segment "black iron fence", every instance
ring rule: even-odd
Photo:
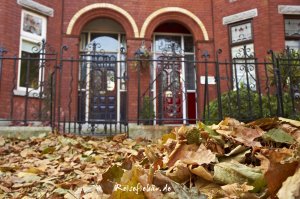
[[[32,52],[22,51],[20,56],[11,56],[1,47],[0,52],[0,125],[41,126],[50,126],[53,130],[83,134],[104,135],[112,135],[116,133],[127,133],[129,124],[133,123],[146,125],[193,124],[200,120],[209,123],[215,123],[226,117],[233,117],[243,121],[247,121],[264,117],[285,117],[295,119],[300,119],[300,57],[299,52],[288,49],[281,53],[269,52],[264,59],[259,59],[245,47],[241,49],[233,59],[220,61],[221,49],[212,58],[205,52],[202,57],[195,61],[195,56],[177,52],[165,53],[146,57],[138,56],[128,59],[124,49],[115,53],[104,53],[96,43],[90,45],[76,57],[66,57],[67,47],[62,47],[59,53],[54,52],[44,41],[39,46],[32,48]]]

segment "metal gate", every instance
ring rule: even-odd
[[[118,61],[116,53],[106,53],[98,48],[99,44],[95,43],[88,44],[88,50],[82,53],[80,57],[80,79],[78,87],[79,89],[78,107],[79,129],[82,132],[96,134],[113,134],[123,132],[127,132],[126,109],[117,108],[121,103],[126,104],[126,95],[118,95],[120,82],[126,83],[126,72],[120,76],[121,72],[120,69],[121,65],[126,66],[125,61]]]

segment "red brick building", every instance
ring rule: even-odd
[[[178,119],[185,123],[188,119],[196,120],[202,109],[204,88],[203,81],[205,70],[195,64],[191,67],[187,64],[177,67],[175,72],[170,68],[164,69],[164,75],[161,81],[151,84],[160,72],[158,62],[153,62],[149,71],[139,74],[130,66],[136,62],[129,63],[131,58],[136,58],[137,54],[147,48],[146,52],[151,54],[151,59],[159,59],[162,54],[175,52],[182,54],[181,61],[191,60],[196,61],[203,60],[202,56],[204,52],[208,52],[211,59],[215,59],[215,52],[219,49],[223,49],[218,59],[229,60],[239,53],[239,48],[245,46],[259,59],[263,60],[266,56],[268,50],[279,51],[288,46],[294,49],[300,49],[300,0],[239,0],[197,1],[189,2],[180,0],[166,1],[105,1],[87,0],[83,1],[63,0],[1,0],[0,5],[0,44],[7,52],[4,57],[35,57],[29,53],[34,46],[44,40],[57,52],[61,52],[61,46],[66,45],[69,49],[55,60],[49,61],[53,68],[63,64],[59,96],[62,100],[54,101],[54,105],[59,107],[57,117],[79,118],[78,112],[85,112],[81,117],[89,119],[121,120],[126,117],[130,122],[136,122],[139,115],[138,108],[140,102],[137,96],[141,96],[150,89],[151,96],[158,99],[159,85],[164,83],[168,87],[168,81],[172,81],[171,74],[176,73],[180,83],[179,87],[186,91],[171,100],[173,104],[180,106],[175,111],[180,112],[176,117],[172,117],[172,112],[162,116],[170,119],[171,123]],[[26,76],[26,62],[19,61],[14,65],[13,61],[6,60],[8,67],[3,64],[1,69],[0,112],[0,118],[18,118],[22,120],[26,111],[30,113],[35,105],[30,106],[25,110],[24,99],[27,94],[27,103],[40,103],[34,96],[34,90],[38,90],[41,80],[45,80],[48,72],[44,72],[39,69],[35,71],[30,70],[30,75]],[[91,66],[86,64],[84,72],[79,67],[82,53],[91,53],[92,47],[88,47],[90,43],[100,43],[102,47],[96,47],[115,57],[116,64],[107,68],[104,73],[90,73]],[[172,96],[172,90],[165,89],[163,96],[163,105],[158,100],[154,101],[154,117],[158,119],[159,107],[169,103],[168,97]],[[106,91],[96,90],[91,91],[90,86],[101,82],[101,75],[105,76]],[[85,74],[85,82],[80,90],[79,86],[81,75]],[[121,76],[126,70],[126,86]],[[214,68],[208,68],[207,74],[213,74]],[[226,90],[225,86],[221,83],[221,90]],[[93,112],[91,106],[95,106],[97,110]],[[110,114],[101,114],[110,110]],[[125,59],[128,66],[123,66]],[[219,73],[226,73],[221,68]],[[14,107],[12,113],[11,103]]]

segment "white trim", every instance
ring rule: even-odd
[[[54,16],[54,9],[51,8],[41,4],[32,0],[17,0],[17,3],[22,6],[37,12],[44,15],[52,17]]]
[[[233,23],[244,20],[256,17],[258,16],[258,12],[257,8],[249,10],[242,12],[238,13],[224,17],[223,18],[223,25],[227,25],[228,24]]]
[[[186,92],[185,83],[186,79],[185,78],[186,75],[184,74],[186,73],[185,68],[185,64],[184,60],[185,58],[186,57],[182,56],[181,61],[182,61],[181,68],[180,80],[182,92],[182,104],[183,124],[186,124],[187,114],[187,100],[185,90]],[[185,48],[184,40],[184,36],[182,34],[181,39],[181,43],[183,51]]]
[[[26,87],[20,86],[21,67],[21,62],[22,60],[21,58],[18,62],[18,67],[17,84],[17,90],[21,92],[25,92],[26,91]],[[22,58],[22,47],[23,41],[27,41],[33,43],[35,43],[37,47],[39,41],[28,38],[22,36],[21,35],[20,40],[19,57]],[[38,85],[38,89],[34,89],[30,87],[28,87],[28,91],[31,92],[33,91],[34,93],[39,92],[40,92],[40,85]],[[42,70],[39,66],[38,83],[42,82],[42,81],[44,77],[41,76],[41,70]],[[18,96],[18,94],[20,93],[16,92]]]
[[[174,12],[181,13],[188,16],[196,22],[202,31],[204,38],[204,40],[208,41],[209,40],[208,33],[204,25],[200,19],[194,14],[190,11],[179,7],[166,7],[155,11],[148,16],[144,22],[140,33],[140,38],[144,38],[146,33],[146,30],[152,20],[156,18],[158,16],[164,13],[170,12]]]
[[[34,90],[30,89],[28,91],[28,96],[34,98],[40,98],[40,94],[38,90]],[[19,96],[26,96],[26,90],[21,89],[17,88],[19,89],[14,89],[13,91],[14,95]]]
[[[300,15],[300,6],[292,5],[278,5],[278,13],[281,14],[297,15]]]
[[[120,110],[121,112],[120,101],[121,103],[120,95],[121,97],[120,92],[121,88],[120,90],[121,80],[118,78],[117,79],[116,91],[117,95],[116,93],[117,99],[117,105],[116,109],[117,113],[116,117],[117,121],[120,121],[120,117],[121,113]],[[117,54],[117,67],[115,71],[116,73],[116,77],[121,77],[120,76],[121,68],[121,62],[119,62],[120,59],[121,61],[121,56],[120,49]],[[121,47],[121,35],[119,32],[118,37],[118,49],[122,48]]]
[[[67,29],[66,34],[69,35],[71,34],[75,24],[78,19],[84,14],[92,10],[100,8],[104,8],[108,9],[113,10],[123,15],[130,23],[132,27],[134,34],[134,35],[137,39],[139,35],[139,32],[138,27],[132,16],[125,10],[113,4],[107,3],[96,3],[87,6],[76,12],[70,21],[68,26]]]

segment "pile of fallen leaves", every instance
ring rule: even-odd
[[[300,198],[300,171],[299,167],[300,159],[300,122],[279,118],[262,119],[246,124],[231,118],[227,118],[217,125],[207,126],[201,123],[194,126],[182,126],[163,136],[160,140],[153,142],[142,139],[127,139],[125,135],[118,135],[112,138],[96,138],[79,136],[61,135],[42,136],[25,140],[9,138],[0,138],[0,198],[95,198],[132,199],[147,198],[154,199],[167,198],[171,199],[228,198]]]

